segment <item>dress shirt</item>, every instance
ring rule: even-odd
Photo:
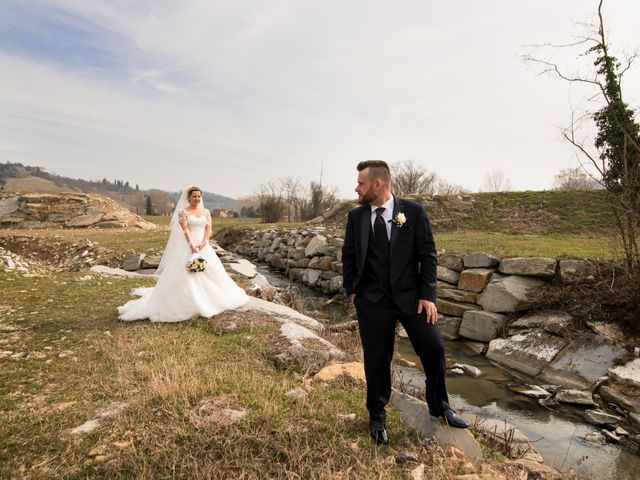
[[[394,197],[392,194],[389,199],[385,203],[379,206],[385,208],[384,212],[381,215],[385,223],[387,231],[387,237],[390,241],[391,227],[391,222],[393,214],[394,204]],[[375,221],[377,215],[375,211],[378,207],[370,204],[371,210],[371,221],[372,229],[375,229],[374,225]]]

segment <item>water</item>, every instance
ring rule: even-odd
[[[446,341],[447,365],[458,362],[476,366],[485,373],[476,379],[468,376],[452,376],[447,378],[447,386],[453,407],[460,411],[494,419],[504,420],[517,428],[531,440],[536,449],[543,457],[546,464],[562,470],[573,469],[586,479],[601,480],[636,480],[640,478],[640,457],[624,448],[615,444],[598,445],[583,441],[581,437],[600,429],[583,422],[581,415],[583,409],[561,405],[556,412],[543,407],[534,399],[509,391],[507,384],[536,384],[535,380],[492,364],[482,355],[475,354],[460,341]],[[327,300],[316,290],[303,286],[296,286],[304,299],[308,312],[321,311],[335,322],[342,322],[346,315],[345,305],[325,305]],[[404,382],[418,388],[424,388],[424,374],[420,367],[412,368],[396,366],[396,370]],[[408,340],[398,338],[397,351],[400,356],[420,366],[420,360],[415,354]],[[274,286],[285,287],[290,285],[282,274],[262,265],[259,270]]]
[[[640,457],[615,444],[598,445],[583,441],[581,437],[600,429],[583,422],[581,416],[582,409],[561,405],[556,412],[540,406],[534,399],[507,390],[507,384],[537,383],[534,380],[491,364],[483,355],[474,355],[461,341],[446,341],[447,363],[466,363],[480,368],[485,374],[477,378],[466,376],[450,376],[446,380],[452,406],[458,410],[494,419],[504,420],[516,427],[531,440],[534,446],[544,459],[545,463],[561,470],[572,468],[586,478],[632,480],[640,478]],[[424,375],[421,370],[404,367],[398,367],[402,380],[416,387],[424,388]],[[398,339],[397,351],[404,358],[420,365],[419,359],[415,354],[408,340]]]

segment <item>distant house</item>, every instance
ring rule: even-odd
[[[212,218],[227,218],[229,217],[229,213],[227,209],[213,209],[212,208],[211,213]]]

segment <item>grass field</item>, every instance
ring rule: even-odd
[[[116,320],[116,307],[130,298],[129,289],[151,280],[101,278],[79,281],[84,274],[58,274],[41,278],[26,278],[0,272],[0,287],[3,293],[0,309],[0,478],[405,478],[409,467],[396,464],[394,457],[400,450],[424,457],[422,446],[393,413],[388,426],[395,439],[407,439],[393,447],[377,448],[368,440],[362,387],[343,383],[325,388],[304,386],[305,371],[276,369],[265,353],[270,347],[267,334],[273,327],[258,316],[246,319],[242,329],[221,336],[216,325],[238,314],[226,313],[211,320],[201,319],[175,324],[123,323]],[[125,404],[122,412],[102,420],[102,425],[91,433],[73,437],[69,432],[106,409]],[[246,416],[234,424],[219,413],[224,409],[246,410]],[[285,396],[288,390],[304,387],[308,395],[298,400]],[[339,421],[338,414],[356,413],[356,422]]]

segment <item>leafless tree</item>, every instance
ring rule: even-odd
[[[492,192],[498,192],[507,191],[511,190],[511,184],[509,178],[505,175],[503,171],[498,169],[495,169],[488,172],[485,177],[484,182],[484,187],[485,191]]]
[[[603,187],[597,180],[586,173],[580,166],[576,168],[569,168],[561,169],[558,174],[555,175],[554,180],[554,188],[557,190],[593,190],[601,188]]]
[[[319,182],[311,181],[306,197],[301,203],[300,207],[301,219],[303,220],[307,220],[315,218],[319,216],[326,210],[334,205],[336,201],[336,191],[335,187],[329,187]]]
[[[287,219],[288,222],[299,218],[299,214],[301,195],[303,191],[303,187],[300,179],[288,176],[280,180],[282,190],[286,205]]]
[[[390,164],[392,176],[392,185],[394,193],[401,196],[408,195],[433,195],[435,191],[437,176],[435,172],[428,172],[424,166],[412,160],[404,160],[406,161],[395,162]]]
[[[280,185],[272,182],[268,182],[260,186],[257,194],[260,201],[260,209],[263,223],[273,223],[279,221],[284,211],[285,203]]]

